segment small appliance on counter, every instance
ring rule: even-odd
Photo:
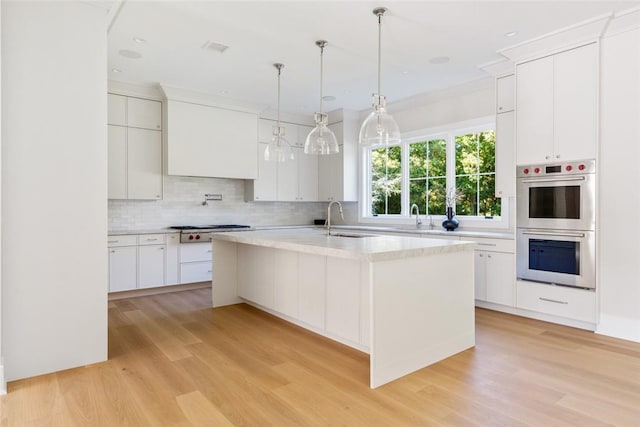
[[[250,231],[255,229],[247,225],[227,224],[221,225],[176,226],[171,226],[170,229],[179,230],[180,232],[180,243],[186,243],[207,242],[212,240],[212,234],[220,232],[241,231]]]

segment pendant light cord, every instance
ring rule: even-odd
[[[378,91],[377,93],[379,98],[381,92],[381,39],[381,23],[382,13],[378,13]]]
[[[278,84],[277,91],[278,89],[277,102],[277,117],[278,137],[280,133],[280,81],[281,71],[281,67],[282,66],[278,67]]]
[[[323,109],[323,59],[323,55],[325,43],[324,41],[320,46],[321,51],[320,60],[320,108],[319,112],[322,113]]]

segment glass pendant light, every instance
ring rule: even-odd
[[[361,145],[368,146],[380,146],[396,144],[400,143],[401,138],[399,127],[391,115],[386,110],[386,100],[385,96],[381,95],[380,85],[381,63],[381,18],[388,9],[381,7],[373,10],[373,14],[378,17],[378,89],[377,93],[372,95],[372,102],[373,110],[364,121],[361,127],[359,135],[359,141]]]
[[[294,154],[290,144],[285,137],[285,128],[280,125],[280,80],[281,70],[285,66],[280,63],[275,63],[274,66],[278,71],[278,84],[277,107],[277,124],[273,126],[272,137],[264,152],[264,159],[267,161],[271,161],[284,162],[288,160],[294,160]]]
[[[305,141],[304,154],[327,155],[338,153],[339,149],[335,134],[327,127],[328,123],[328,115],[322,112],[323,90],[323,56],[324,48],[328,41],[320,40],[315,43],[321,49],[320,60],[320,110],[314,114],[315,126],[308,135]]]

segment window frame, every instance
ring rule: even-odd
[[[495,115],[486,117],[403,133],[400,145],[402,149],[402,158],[401,163],[402,173],[401,214],[395,214],[374,216],[370,214],[372,181],[371,176],[371,150],[382,147],[360,147],[361,170],[359,188],[360,193],[358,215],[358,223],[372,223],[390,225],[404,225],[415,224],[415,216],[411,216],[409,212],[409,168],[409,144],[437,139],[446,139],[446,185],[448,189],[455,180],[455,136],[490,130],[496,131]],[[492,218],[486,218],[482,216],[469,216],[463,215],[457,216],[462,228],[485,228],[508,229],[510,221],[510,211],[513,205],[512,197],[504,197],[501,201],[501,214]],[[435,230],[440,228],[440,224],[445,217],[444,215],[431,215]],[[419,212],[425,229],[429,229],[428,220],[425,221],[425,212]],[[496,167],[493,172],[498,173]]]

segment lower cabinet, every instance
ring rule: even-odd
[[[125,291],[137,288],[137,246],[125,246],[123,247],[109,247],[109,292]]]
[[[211,242],[203,242],[199,243],[189,243],[181,244],[179,249],[180,269],[180,284],[206,281],[210,281],[212,277],[212,247]]]
[[[575,320],[592,323],[596,323],[596,304],[595,291],[526,281],[517,281],[517,307],[535,312],[553,315]]]
[[[179,239],[177,234],[170,234],[158,233],[156,234],[128,235],[113,235],[108,237],[109,263],[109,292],[115,292],[177,284],[178,258],[178,243]],[[210,262],[207,269],[211,269]]]
[[[366,328],[368,324],[368,287],[364,285],[366,281],[362,273],[363,268],[360,261],[239,244],[237,248],[237,258],[243,260],[243,267],[237,269],[237,291],[241,298],[277,312],[324,332],[333,337],[352,343],[368,346],[369,332]]]

